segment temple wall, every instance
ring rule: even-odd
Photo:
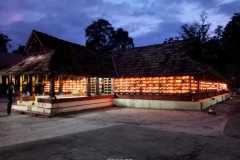
[[[158,77],[145,77],[115,78],[113,83],[114,87],[114,92],[117,93],[129,94],[133,93],[150,94],[148,93],[155,94],[183,94],[190,93],[211,92],[217,92],[221,91],[228,90],[227,85],[226,83],[212,82],[210,81],[198,80],[193,76],[162,76]]]

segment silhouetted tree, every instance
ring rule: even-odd
[[[207,63],[212,65],[219,71],[223,73],[224,72],[224,68],[225,66],[223,65],[225,60],[225,55],[223,43],[223,27],[221,26],[216,26],[218,27],[214,30],[214,34],[213,37],[210,38],[206,44],[205,49],[205,59]]]
[[[218,70],[218,71],[223,72],[224,68],[224,65],[222,65],[225,58],[223,57],[225,56],[223,47],[222,38],[223,32],[223,28],[222,26],[218,26],[214,31],[214,35],[208,39],[208,41],[204,43],[204,46],[202,46],[203,57],[201,58],[205,61],[204,62],[211,65]]]
[[[0,34],[0,53],[8,53],[9,41],[10,43],[11,39],[10,40],[8,36],[4,34]]]
[[[200,22],[196,22],[191,24],[186,24],[182,26],[180,34],[180,38],[184,41],[184,46],[187,54],[191,56],[192,58],[202,62],[213,66],[217,70],[224,75],[229,80],[232,87],[235,88],[240,87],[240,65],[239,61],[240,57],[239,50],[240,52],[240,13],[234,14],[232,18],[228,23],[225,28],[222,26],[218,26],[214,31],[214,35],[211,37],[209,33],[210,25],[207,21],[207,17],[205,13],[202,13],[201,17]]]
[[[115,31],[115,30],[112,26],[108,21],[103,19],[98,19],[100,20],[95,21],[90,25],[86,28],[85,32],[86,38],[86,46],[97,51],[104,52],[110,52],[114,50],[119,50],[123,49],[132,48],[134,47],[133,39],[130,37],[129,36],[128,32],[120,28]]]
[[[214,34],[213,39],[222,40],[223,38],[223,34],[224,30],[223,26],[218,25],[216,29],[214,30]]]
[[[239,63],[240,53],[239,55],[240,47],[240,13],[235,13],[231,20],[226,26],[223,33],[223,37],[224,47],[226,51],[227,53],[228,51],[228,56],[231,63],[234,63],[239,64],[239,68],[240,70],[240,63]]]
[[[203,61],[204,53],[204,49],[203,49],[206,43],[209,39],[209,33],[210,25],[211,24],[207,23],[207,17],[206,13],[202,13],[200,16],[200,22],[195,22],[191,24],[186,24],[182,26],[182,30],[180,34],[182,39],[185,41],[185,45],[188,56],[189,55],[193,58],[198,60]]]
[[[198,22],[196,22],[192,24],[186,24],[182,26],[182,30],[181,35],[182,39],[186,40],[197,40],[202,43],[203,43],[207,41],[209,37],[209,33],[210,25],[211,24],[207,23],[207,17],[206,13],[202,13],[200,16],[200,23]]]
[[[128,48],[134,48],[133,38],[129,37],[129,36],[128,32],[122,29],[123,28],[119,28],[115,31],[114,38],[114,50],[124,50]]]
[[[107,21],[103,19],[98,19],[100,20],[95,21],[90,25],[86,28],[85,33],[87,39],[86,42],[86,46],[92,49],[104,51],[107,51],[112,50],[113,46],[113,42],[114,30],[111,24]]]
[[[239,87],[240,87],[240,62],[239,64],[240,54],[239,55],[240,49],[240,13],[235,13],[228,24],[226,26],[223,33],[223,45],[225,54],[224,59],[224,65],[226,66],[225,71],[226,75],[230,78],[232,79],[232,85],[234,88]]]
[[[25,56],[25,52],[24,49],[25,51],[25,46],[23,45],[19,45],[17,49],[12,52],[12,53],[17,54],[19,54]]]

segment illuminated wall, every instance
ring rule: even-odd
[[[60,81],[59,79],[55,81],[55,92],[58,93],[61,89],[63,94],[69,94],[85,96],[89,94],[92,95],[109,95],[113,93],[113,92],[118,93],[150,93],[154,94],[169,93],[180,93],[178,94],[189,93],[207,92],[216,91],[221,91],[228,90],[227,84],[223,83],[213,82],[200,80],[196,80],[193,76],[167,76],[163,77],[147,77],[125,78],[103,78],[91,77],[89,80],[85,77],[69,77],[62,80],[62,85],[60,88]],[[44,78],[40,79],[38,75],[32,79],[34,86],[40,83],[43,87],[45,94],[49,94],[50,90],[50,82],[48,78]],[[29,78],[22,76],[22,82],[23,86],[29,82]],[[33,93],[35,90],[33,88]]]
[[[113,82],[112,78],[101,78],[100,85],[100,89],[101,93],[107,94],[108,95],[113,93],[113,88],[112,90],[113,85],[112,87],[112,80]]]
[[[80,77],[77,79],[62,80],[62,90],[63,94],[73,94],[77,95],[86,96],[87,94],[87,89],[89,89],[88,93],[89,92],[92,95],[96,95],[97,93],[101,95],[108,95],[112,93],[112,79],[110,78],[103,78],[91,77],[89,80],[89,87],[87,78],[82,77],[81,79]],[[44,83],[44,91],[45,93],[49,93],[50,91],[50,82],[49,80],[45,80]],[[56,81],[55,82],[55,92],[58,93],[59,91],[60,85],[60,81],[58,80]]]
[[[193,76],[171,76],[167,77],[150,77],[128,78],[120,78],[114,79],[114,92],[119,93],[193,93],[207,91],[218,91],[227,90],[227,85],[223,83],[219,83],[203,81],[199,81],[195,80]]]
[[[69,80],[62,80],[62,92],[65,94],[78,94],[84,96],[82,95],[86,95],[87,85],[87,79],[85,78],[81,78],[83,79]],[[45,93],[49,93],[50,91],[50,83],[49,81],[45,81],[44,84],[44,91]],[[58,80],[56,81],[55,82],[55,92],[58,93],[59,91],[60,85],[60,81]]]

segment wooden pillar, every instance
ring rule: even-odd
[[[49,98],[52,99],[56,99],[55,92],[55,78],[53,74],[51,74],[49,78],[50,78],[50,93]]]
[[[20,94],[20,102],[22,102],[22,98],[23,90],[23,77],[24,76],[20,75],[20,83],[19,88],[20,86],[19,90]]]
[[[158,77],[158,94],[161,94],[161,84],[162,86],[161,82],[161,79],[162,78]]]
[[[111,81],[111,94],[114,94],[114,78],[111,78],[110,83]]]
[[[191,94],[192,92],[192,76],[189,76],[189,90]]]
[[[197,92],[200,93],[200,80],[198,80],[197,83]]]
[[[139,90],[139,94],[142,95],[143,93],[143,89],[142,85],[144,84],[142,78],[143,77],[139,77],[139,86],[140,84]],[[134,92],[135,93],[138,93],[136,92],[135,91],[134,89]],[[145,80],[145,82],[146,82],[146,81]],[[149,86],[148,85],[148,87],[149,87]]]
[[[59,92],[58,90],[60,96],[61,95],[63,94],[63,79],[62,75],[60,75],[58,76],[59,84]]]
[[[87,77],[84,77],[84,96],[87,96],[88,88],[88,81]]]
[[[35,96],[35,90],[36,92],[35,88],[36,84],[36,79],[34,75],[30,77],[32,78],[31,79],[32,83],[30,84],[32,84],[31,89],[32,96]]]
[[[49,92],[50,94],[50,87],[49,90],[46,88],[45,87],[45,83],[50,80],[49,77],[49,75],[48,74],[44,74],[43,76],[42,74],[42,83],[41,81],[42,84],[41,89],[44,96],[45,94],[45,93]]]
[[[191,97],[191,99],[193,102],[195,98],[192,92],[192,76],[189,76],[189,90]]]
[[[95,83],[96,87],[96,95],[99,95],[99,79],[100,78],[96,77],[96,85]]]
[[[176,93],[177,93],[176,90],[175,86],[176,88],[176,76],[173,77],[173,80],[172,89],[173,87],[172,92],[171,94]]]
[[[15,76],[13,75],[11,75],[11,82],[14,86],[15,84]]]
[[[9,78],[10,77],[6,76],[6,85],[10,84],[9,83]]]
[[[105,80],[107,80],[105,78],[101,78],[101,81],[99,82],[101,82],[99,86],[101,86],[101,91],[100,92],[101,94],[105,94],[105,86],[104,88],[105,84]]]
[[[8,75],[8,84],[11,84],[11,75],[12,74]]]
[[[91,96],[91,78],[89,77],[87,77],[87,96]]]
[[[32,80],[32,75],[28,75],[28,90],[30,94],[30,96],[33,96],[33,88],[32,85],[33,87]]]

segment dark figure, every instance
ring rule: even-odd
[[[7,92],[8,99],[7,110],[7,114],[10,115],[11,113],[12,104],[12,100],[14,92],[14,86],[12,82],[8,87]]]

